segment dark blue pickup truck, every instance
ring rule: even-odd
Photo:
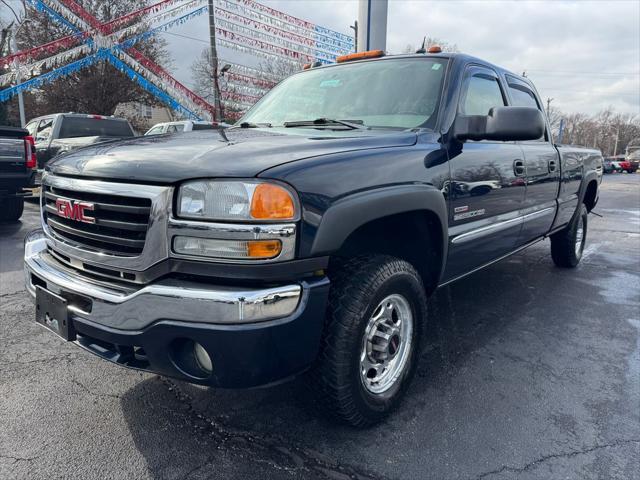
[[[559,267],[575,267],[581,258],[587,234],[588,214],[597,204],[603,157],[597,150],[554,146],[538,94],[529,80],[467,55],[442,53],[388,56],[378,51],[340,58],[336,65],[308,68],[284,80],[263,98],[232,129],[146,137],[84,148],[59,157],[46,167],[41,198],[42,228],[25,238],[25,281],[36,302],[36,321],[66,339],[112,362],[209,386],[243,388],[276,383],[303,373],[332,413],[359,427],[379,421],[398,404],[414,372],[427,308],[427,297],[438,288],[550,236],[552,258]]]

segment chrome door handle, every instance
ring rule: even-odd
[[[549,172],[553,172],[556,171],[557,167],[556,161],[554,160],[550,160],[548,163],[548,168]]]
[[[523,160],[514,160],[514,174],[519,177],[524,176],[525,176],[526,172],[526,168]]]

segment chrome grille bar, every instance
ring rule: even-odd
[[[43,215],[48,226],[54,235],[64,241],[70,241],[77,245],[85,245],[91,248],[117,255],[128,256],[135,256],[140,254],[144,248],[151,209],[151,200],[146,198],[140,198],[82,191],[77,191],[60,188],[50,185],[44,185],[42,201]],[[61,214],[57,204],[60,200],[72,205],[79,202],[89,203],[93,207],[90,211],[92,222],[88,223],[69,218]]]

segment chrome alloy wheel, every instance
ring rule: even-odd
[[[579,222],[576,229],[575,242],[575,254],[578,259],[581,256],[584,242],[584,221],[581,215]]]
[[[369,392],[376,394],[384,393],[394,385],[407,366],[412,347],[413,325],[413,316],[411,308],[406,298],[398,294],[391,294],[381,301],[374,311],[366,327],[362,344],[360,359],[360,370],[362,383]]]

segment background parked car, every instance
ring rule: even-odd
[[[59,154],[85,146],[102,142],[134,137],[135,133],[128,121],[120,118],[97,115],[72,113],[57,113],[36,118],[27,123],[26,128],[35,141],[38,164],[38,169],[42,169],[49,160]]]
[[[634,146],[629,149],[624,161],[629,162],[631,171],[628,173],[633,173],[640,168],[640,147]]]
[[[619,160],[615,157],[605,157],[603,161],[603,172],[606,174],[610,174],[616,172],[620,172],[621,170],[619,164]]]
[[[606,157],[603,162],[603,169],[604,173],[612,173],[616,172],[621,173],[625,171],[628,173],[634,173],[638,168],[638,160],[632,161],[627,160],[624,155],[616,155],[618,156]]]
[[[175,133],[202,130],[208,130],[227,127],[229,125],[221,123],[216,123],[201,121],[185,120],[187,121],[182,121],[159,123],[150,128],[144,135],[156,135],[168,133]]]

